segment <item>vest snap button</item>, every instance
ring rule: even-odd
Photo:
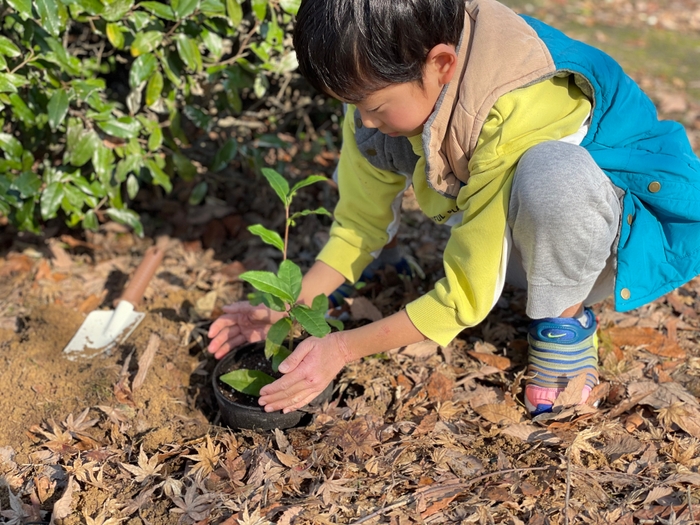
[[[623,288],[620,293],[622,299],[626,300],[630,299],[631,295],[631,293],[629,289],[625,288]]]
[[[627,219],[627,223],[630,225],[632,225],[634,218],[632,214],[628,214]]]
[[[661,186],[660,182],[654,181],[649,184],[648,189],[651,193],[655,193],[661,190]]]
[[[377,155],[377,151],[373,148],[370,148],[366,150],[367,155],[372,156],[372,157]]]
[[[361,118],[356,118],[355,123],[357,129],[359,129],[363,127],[363,126]]]

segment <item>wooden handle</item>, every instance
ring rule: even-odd
[[[143,296],[145,290],[162,261],[170,240],[166,237],[158,238],[156,245],[147,249],[142,261],[134,273],[130,282],[120,298],[117,302],[124,300],[135,306],[139,303]]]

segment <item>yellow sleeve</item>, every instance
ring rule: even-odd
[[[356,282],[367,265],[376,257],[398,228],[401,202],[401,196],[410,182],[407,177],[393,172],[375,168],[360,153],[355,138],[354,115],[354,106],[349,106],[343,126],[343,143],[338,168],[339,200],[334,212],[334,222],[330,231],[330,239],[316,258],[324,262],[339,272],[350,282]]]
[[[591,104],[579,89],[567,78],[554,78],[510,93],[499,98],[486,119],[474,154],[469,164],[470,178],[457,197],[457,204],[463,212],[462,222],[453,228],[444,253],[445,277],[437,282],[433,290],[407,305],[407,313],[417,329],[427,337],[441,345],[446,345],[465,328],[478,324],[487,316],[500,295],[507,259],[504,243],[506,233],[508,208],[513,176],[519,159],[530,147],[545,141],[559,140],[578,132],[591,112]],[[414,178],[426,175],[415,173]],[[543,206],[548,197],[543,195]]]

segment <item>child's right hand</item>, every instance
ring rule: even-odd
[[[219,360],[232,349],[246,342],[256,342],[264,340],[269,329],[275,322],[286,315],[282,312],[276,312],[263,305],[253,306],[248,301],[241,301],[223,307],[224,314],[219,317],[210,327],[208,336],[211,340],[207,349]]]

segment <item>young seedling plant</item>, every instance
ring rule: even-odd
[[[258,224],[250,226],[248,230],[262,239],[265,243],[273,246],[281,251],[283,259],[276,274],[268,271],[248,271],[241,274],[239,278],[251,284],[256,291],[247,297],[253,305],[263,304],[274,311],[286,312],[287,316],[282,318],[270,327],[265,343],[265,356],[271,363],[273,371],[277,372],[279,365],[293,350],[293,335],[299,327],[310,336],[323,337],[331,332],[331,325],[342,331],[342,323],[325,317],[328,307],[328,298],[323,294],[316,296],[310,306],[297,302],[301,292],[302,272],[298,265],[287,258],[287,252],[290,227],[295,226],[297,219],[313,214],[322,215],[331,215],[328,211],[321,207],[314,210],[304,210],[290,215],[291,202],[299,189],[327,179],[321,176],[312,175],[290,187],[287,181],[273,169],[263,168],[262,173],[284,205],[285,211],[285,219],[284,239],[277,233]],[[241,393],[259,397],[260,388],[276,380],[261,370],[238,369],[222,375],[219,379]]]

